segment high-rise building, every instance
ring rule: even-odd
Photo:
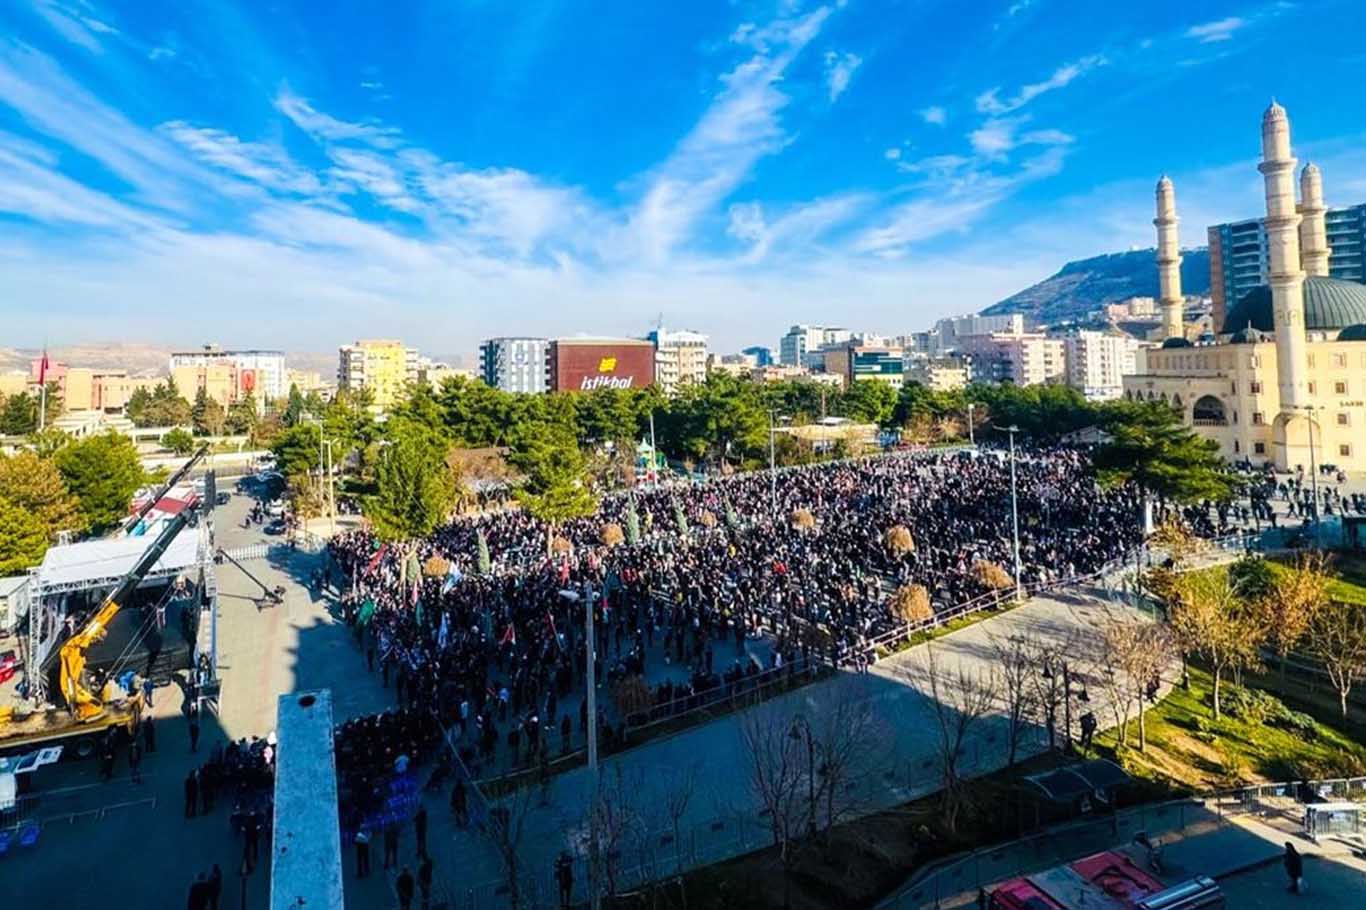
[[[212,393],[224,406],[252,394],[259,402],[276,400],[289,393],[286,378],[285,356],[283,352],[270,350],[224,350],[216,345],[206,345],[196,350],[172,352],[169,364],[171,375],[176,376],[177,368],[217,368],[210,371],[215,377],[227,377],[230,373],[232,387],[225,397]],[[189,388],[177,378],[177,384],[182,386],[182,393],[192,399],[198,388]]]
[[[547,351],[549,342],[546,338],[524,337],[498,337],[486,340],[479,348],[480,366],[480,375],[485,385],[509,392],[535,394],[544,393],[547,388]]]
[[[1081,330],[1064,338],[1066,372],[1067,384],[1083,393],[1088,400],[1105,400],[1119,398],[1123,392],[1123,377],[1137,373],[1138,350],[1144,345],[1130,336],[1097,331]]]
[[[771,348],[760,346],[753,346],[742,349],[740,353],[753,358],[754,365],[757,367],[766,367],[775,363],[772,350]]]
[[[849,330],[841,328],[798,324],[792,326],[780,341],[780,364],[819,369],[823,360],[822,349],[832,345],[838,345],[850,340],[852,334]]]
[[[655,381],[666,393],[673,394],[681,385],[705,383],[707,368],[707,336],[693,331],[669,331],[661,328],[648,333],[647,338],[655,347]]]
[[[1020,386],[1065,382],[1066,377],[1065,347],[1062,339],[1048,337],[1040,333],[995,333],[987,335],[962,335],[955,351],[971,365],[972,377],[975,381],[1007,382]]]
[[[361,340],[352,345],[339,347],[338,390],[352,392],[367,389],[372,395],[372,409],[378,412],[387,411],[402,395],[406,384],[416,379],[418,359],[416,350],[408,348],[399,340]]]
[[[1222,327],[1224,316],[1246,295],[1268,281],[1271,257],[1263,218],[1210,226],[1208,230],[1211,275],[1210,282],[1215,324]],[[1341,208],[1327,209],[1322,217],[1330,256],[1327,261],[1328,277],[1366,283],[1363,253],[1366,243],[1366,203]]]

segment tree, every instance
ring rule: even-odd
[[[140,428],[154,425],[151,413],[153,406],[153,400],[152,393],[144,387],[140,386],[133,391],[125,404],[124,411],[125,415],[135,426]]]
[[[292,427],[298,425],[306,410],[304,398],[296,384],[291,383],[286,404],[282,416],[282,421],[286,427]]]
[[[1220,457],[1217,444],[1202,438],[1181,424],[1175,411],[1165,405],[1144,403],[1116,411],[1105,427],[1112,439],[1095,450],[1093,461],[1100,483],[1111,488],[1133,483],[1144,495],[1144,532],[1151,533],[1151,496],[1184,503],[1202,500],[1224,501],[1231,497],[1236,487],[1235,481]]]
[[[517,789],[490,809],[488,822],[477,827],[494,848],[501,862],[509,908],[517,910],[522,907],[522,851],[523,841],[528,828],[527,820],[536,804],[535,788],[525,787]]]
[[[1169,620],[1177,645],[1184,654],[1198,654],[1210,664],[1213,677],[1212,706],[1215,719],[1221,717],[1221,687],[1225,674],[1231,671],[1255,668],[1259,663],[1258,649],[1266,634],[1256,610],[1238,596],[1226,571],[1189,572],[1175,580],[1174,587],[1176,597],[1169,610]]]
[[[130,438],[111,432],[75,441],[56,454],[56,464],[69,489],[77,498],[84,523],[93,531],[98,533],[116,524],[127,515],[132,495],[147,480],[136,450]]]
[[[437,431],[404,420],[395,420],[391,422],[390,442],[381,455],[376,470],[376,493],[367,500],[365,512],[381,538],[392,540],[425,537],[447,519],[457,500],[459,484],[446,460],[448,441]]]
[[[1034,683],[1035,667],[1028,643],[1020,635],[1007,638],[991,637],[991,644],[1000,673],[1001,693],[1005,702],[1007,726],[1007,767],[1014,766],[1017,757],[1020,743],[1036,705]]]
[[[271,450],[276,457],[277,470],[288,479],[317,472],[320,462],[320,430],[316,425],[300,424],[283,430],[272,443]]]
[[[155,426],[162,427],[191,425],[192,407],[181,395],[173,377],[163,383],[159,383],[149,394],[140,388],[133,393],[125,407],[125,415],[138,426]]]
[[[888,605],[889,613],[893,618],[909,627],[914,624],[927,621],[933,618],[934,614],[928,590],[923,584],[909,584],[898,587],[892,596]]]
[[[852,383],[844,393],[839,403],[839,415],[854,421],[864,423],[875,423],[881,425],[891,425],[898,401],[898,391],[888,384],[877,380],[859,380]]]
[[[229,406],[226,417],[225,428],[228,433],[236,435],[250,434],[256,426],[259,418],[256,400],[253,394],[249,394],[234,402]]]
[[[1348,717],[1348,698],[1357,681],[1366,671],[1366,605],[1337,602],[1316,611],[1308,627],[1309,652],[1321,662],[1339,697],[1341,716],[1345,724]]]
[[[0,411],[0,435],[26,435],[35,431],[37,427],[38,400],[26,391],[5,398],[3,411]]]
[[[46,530],[47,539],[51,540],[60,531],[84,532],[86,526],[76,497],[72,495],[56,465],[50,459],[42,458],[33,452],[21,451],[12,456],[0,456],[0,497],[33,515]]]
[[[524,472],[526,480],[517,494],[518,499],[531,515],[544,522],[547,528],[547,551],[549,555],[555,531],[563,522],[593,514],[597,504],[586,483],[584,458],[570,430],[562,426],[550,426],[531,440],[525,448],[513,456],[513,464]]]
[[[1305,636],[1318,613],[1327,603],[1330,578],[1327,558],[1322,551],[1307,551],[1300,553],[1293,566],[1271,574],[1268,587],[1261,593],[1260,601],[1266,616],[1266,627],[1269,631],[1268,642],[1277,655],[1280,679],[1284,682],[1287,655]]]
[[[226,414],[221,403],[209,396],[204,388],[200,388],[191,409],[191,420],[195,434],[210,436],[223,436],[226,420]]]
[[[1127,724],[1135,707],[1138,715],[1139,751],[1146,749],[1145,701],[1171,663],[1174,651],[1170,630],[1162,625],[1125,617],[1108,619],[1101,629],[1101,644],[1098,660],[1098,676],[1106,691],[1118,731],[1119,745],[1127,745]]]
[[[0,496],[0,576],[18,574],[40,563],[47,548],[51,533],[34,513]]]
[[[930,701],[934,722],[935,745],[937,749],[941,774],[941,813],[946,829],[954,835],[964,803],[964,778],[960,767],[968,738],[990,711],[997,699],[998,685],[994,675],[973,673],[961,661],[954,672],[947,672],[939,663],[935,646],[928,644],[924,647],[925,673],[930,689]]]
[[[778,850],[784,873],[785,895],[790,887],[791,871],[795,862],[797,844],[810,819],[809,785],[806,770],[809,763],[806,744],[800,734],[794,737],[792,721],[776,704],[771,703],[743,714],[740,728],[750,789],[762,808],[762,814],[769,826],[774,847]]]
[[[1060,641],[1035,637],[1025,641],[1024,648],[1034,671],[1031,677],[1033,700],[1040,708],[1049,738],[1049,747],[1052,751],[1058,746],[1056,737],[1059,709],[1064,711],[1068,729],[1064,730],[1064,742],[1071,742],[1069,695],[1067,688],[1070,683],[1069,675],[1064,669],[1071,655],[1076,653],[1078,643],[1071,637]]]
[[[164,446],[177,455],[184,456],[188,455],[195,449],[195,443],[192,433],[178,426],[166,433],[162,440]]]

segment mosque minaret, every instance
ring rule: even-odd
[[[1298,209],[1302,219],[1299,229],[1302,265],[1307,276],[1328,276],[1330,251],[1327,240],[1325,216],[1327,209],[1323,199],[1322,177],[1318,166],[1309,162],[1302,170],[1300,178],[1300,192],[1301,202]]]
[[[1159,305],[1162,318],[1162,338],[1184,338],[1183,310],[1184,302],[1182,294],[1180,270],[1182,259],[1179,250],[1178,227],[1179,220],[1176,213],[1174,188],[1171,179],[1164,175],[1158,182],[1156,190],[1156,217],[1153,222],[1157,229],[1158,237],[1157,260],[1159,275]]]
[[[1301,171],[1292,153],[1289,121],[1285,109],[1273,101],[1261,121],[1262,156],[1258,166],[1266,185],[1264,282],[1229,303],[1218,326],[1194,339],[1185,337],[1177,209],[1172,181],[1164,175],[1156,185],[1156,219],[1161,344],[1141,350],[1136,372],[1123,377],[1124,396],[1130,400],[1166,403],[1180,415],[1183,422],[1230,461],[1272,466],[1282,471],[1308,471],[1328,465],[1348,471],[1366,471],[1366,283],[1331,276],[1323,177],[1318,167],[1307,163]],[[1211,272],[1231,267],[1226,254],[1211,251]]]
[[[1284,108],[1274,101],[1264,113],[1262,123],[1263,160],[1258,167],[1265,180],[1266,208],[1265,227],[1269,257],[1268,282],[1272,298],[1281,413],[1296,414],[1309,403],[1306,374],[1308,363],[1303,290],[1305,274],[1301,266],[1299,231],[1301,219],[1296,202],[1295,170],[1297,162],[1291,153],[1289,122]]]

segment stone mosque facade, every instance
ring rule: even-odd
[[[1179,251],[1175,191],[1171,180],[1163,176],[1156,190],[1157,261],[1165,342],[1140,353],[1139,372],[1123,378],[1124,396],[1132,400],[1164,400],[1181,412],[1187,425],[1214,442],[1227,460],[1273,465],[1282,471],[1327,464],[1349,471],[1366,471],[1366,285],[1330,278],[1322,176],[1316,166],[1308,163],[1299,174],[1297,199],[1289,120],[1283,107],[1273,102],[1263,116],[1260,172],[1264,175],[1269,262],[1268,281],[1230,306],[1214,340],[1189,342],[1182,322]]]

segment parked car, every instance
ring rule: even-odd
[[[287,523],[282,519],[278,518],[265,526],[263,530],[268,535],[277,536],[285,534],[287,530]]]
[[[265,507],[265,511],[268,516],[275,518],[283,517],[284,511],[284,500],[276,499],[267,503]]]

